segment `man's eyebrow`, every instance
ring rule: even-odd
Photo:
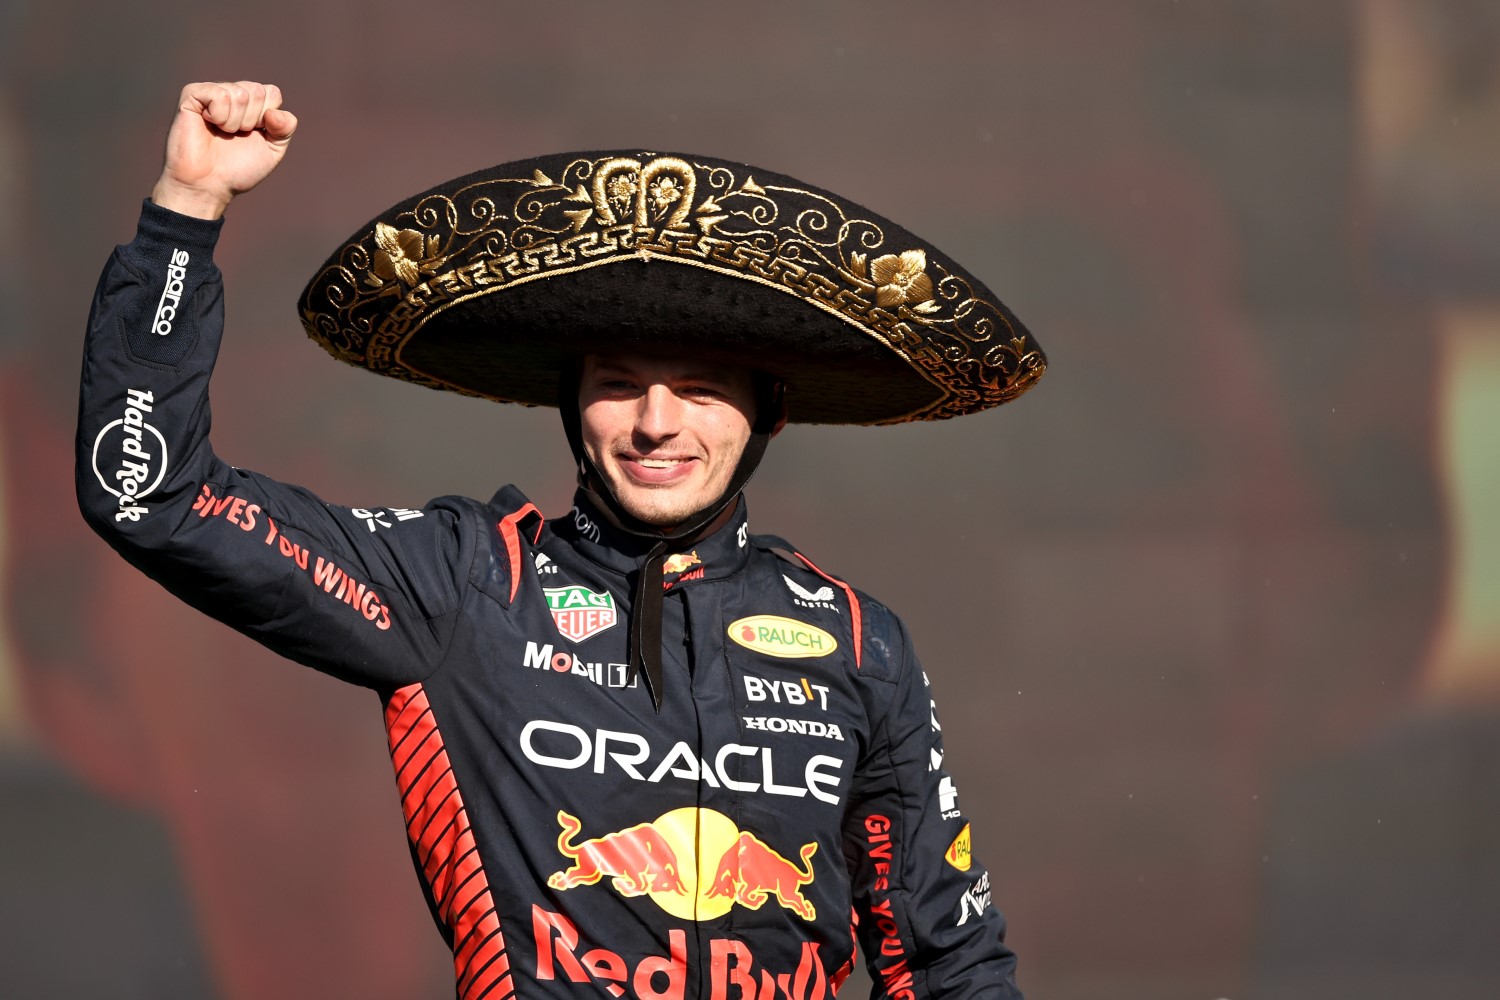
[[[690,369],[672,376],[673,381],[696,381],[735,382],[738,372],[730,367],[716,368],[711,366],[698,369]],[[627,363],[600,359],[595,362],[595,369],[598,373],[618,375],[639,376],[641,372]]]
[[[689,370],[678,376],[678,380],[687,381],[735,382],[737,378],[737,373],[729,369],[710,369]]]

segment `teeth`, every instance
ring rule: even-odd
[[[668,468],[686,461],[685,459],[667,459],[643,458],[638,460],[641,465],[650,468]]]

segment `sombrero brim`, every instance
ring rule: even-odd
[[[308,334],[336,357],[385,375],[504,402],[556,406],[559,373],[572,359],[589,352],[666,353],[749,365],[786,381],[789,416],[793,422],[875,424],[957,416],[1006,402],[1027,390],[1045,370],[1045,358],[1025,328],[991,292],[949,258],[902,228],[844,199],[772,172],[699,156],[638,153],[569,153],[506,164],[447,182],[389,209],[354,234],[313,277],[300,302]]]

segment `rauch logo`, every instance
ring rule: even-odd
[[[544,594],[559,632],[564,636],[576,642],[586,639],[615,625],[617,621],[617,613],[613,596],[607,592],[594,592],[582,586],[575,585],[559,588],[544,588]]]
[[[730,638],[743,647],[768,655],[781,658],[806,658],[827,656],[837,650],[837,642],[831,634],[815,626],[784,617],[771,615],[758,615],[740,619],[732,623],[727,630]]]

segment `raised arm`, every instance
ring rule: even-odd
[[[211,257],[228,203],[263,180],[280,162],[296,124],[275,87],[246,84],[192,84],[184,88],[167,145],[166,163],[134,239],[111,255],[95,292],[83,362],[76,458],[76,492],[86,520],[121,555],[181,599],[289,657],[352,681],[383,688],[424,678],[441,659],[460,594],[477,513],[460,501],[435,502],[421,511],[353,509],[326,504],[308,491],[233,467],[218,458],[211,449],[208,386],[223,329],[222,282]]]
[[[281,107],[282,95],[277,86],[241,80],[236,83],[193,82],[183,88],[168,137],[163,171],[151,195],[154,204],[184,215],[207,220],[220,219],[233,198],[254,188],[281,163],[297,125],[296,116]]]

